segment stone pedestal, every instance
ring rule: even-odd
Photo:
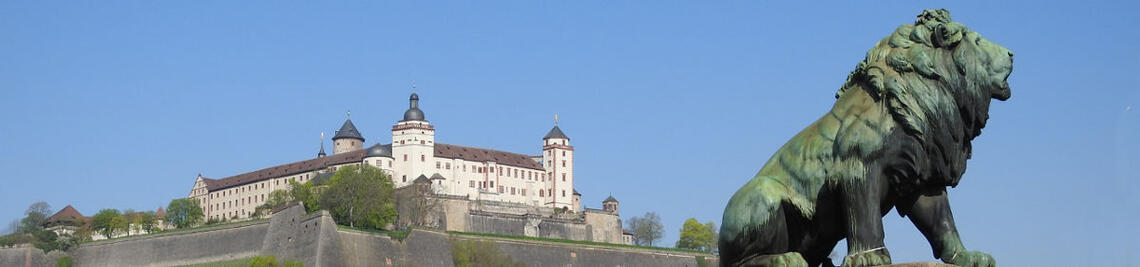
[[[881,267],[956,267],[958,266],[937,262],[914,262],[910,263],[903,263],[887,265],[881,265]]]

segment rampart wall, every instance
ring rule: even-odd
[[[454,240],[484,240],[497,243],[503,253],[530,266],[697,266],[697,257],[708,257],[708,266],[716,266],[713,256],[705,254],[626,247],[578,244],[547,241],[489,237],[414,229],[404,240],[396,240],[386,235],[338,228],[326,211],[306,215],[300,206],[294,206],[275,214],[272,219],[199,229],[85,243],[71,252],[77,266],[174,266],[240,259],[261,255],[274,255],[279,259],[299,260],[307,266],[453,266],[451,245]],[[65,254],[58,252],[46,254],[34,248],[0,248],[0,266],[55,266],[55,259]],[[583,224],[581,229],[556,228],[565,226],[544,226],[538,223],[539,232],[577,232],[588,236],[590,232]],[[561,233],[541,235],[565,235]]]

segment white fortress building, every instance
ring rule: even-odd
[[[574,147],[570,145],[570,140],[556,124],[543,138],[540,153],[531,155],[435,142],[436,130],[419,107],[419,95],[411,94],[409,107],[402,117],[391,129],[392,142],[364,147],[366,139],[348,118],[333,137],[333,155],[325,155],[323,143],[316,158],[281,165],[219,179],[206,178],[199,174],[189,194],[189,198],[198,200],[207,219],[248,219],[258,206],[265,202],[272,191],[289,188],[289,181],[305,182],[329,177],[338,167],[354,164],[368,165],[380,168],[390,175],[396,188],[406,187],[417,181],[430,181],[433,190],[436,194],[455,199],[501,203],[552,210],[563,209],[574,212],[581,212],[580,196],[574,189]],[[612,212],[616,217],[616,200]]]

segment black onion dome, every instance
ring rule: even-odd
[[[364,158],[377,157],[385,157],[392,158],[391,144],[383,145],[379,144],[375,144],[367,149]]]
[[[335,140],[345,138],[351,138],[360,140],[362,143],[365,139],[364,138],[351,121],[352,120],[348,119],[336,133],[332,139]]]
[[[413,93],[410,97],[409,102],[410,100],[410,105],[409,109],[405,112],[404,116],[403,121],[410,121],[415,120],[420,121],[424,121],[425,117],[423,111],[418,108],[419,98],[417,94]]]

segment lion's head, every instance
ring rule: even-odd
[[[965,163],[970,155],[970,141],[979,134],[987,121],[990,99],[1007,100],[1010,96],[1010,89],[1006,80],[1012,70],[1013,52],[991,42],[962,24],[951,21],[949,10],[924,10],[913,25],[902,25],[889,36],[881,40],[854,69],[835,96],[840,98],[847,90],[858,89],[865,90],[879,101],[885,101],[893,117],[907,134],[916,138],[923,144],[928,160],[939,164],[919,164],[932,168],[930,175],[939,176],[951,185],[956,185],[965,169]]]

